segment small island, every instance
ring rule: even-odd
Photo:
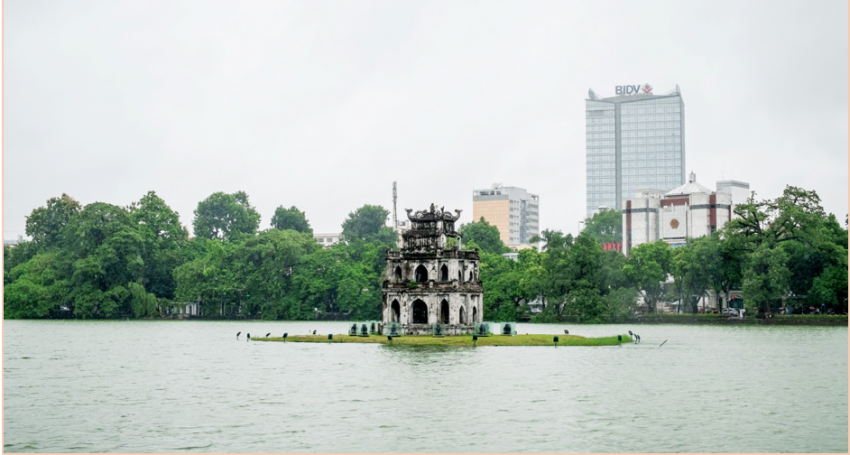
[[[321,335],[290,335],[286,339],[282,337],[252,338],[252,341],[329,343],[369,343],[399,345],[434,346],[453,346],[464,347],[485,346],[615,346],[621,343],[631,343],[632,339],[628,334],[620,335],[622,341],[618,340],[618,336],[589,338],[576,335],[533,334],[508,336],[495,335],[480,337],[474,343],[472,335],[464,335],[437,337],[424,335],[393,337],[391,342],[387,336],[374,335],[368,336],[355,336],[343,334],[334,334],[330,340],[328,334]],[[555,336],[559,337],[557,344],[553,341]]]

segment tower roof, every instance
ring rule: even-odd
[[[696,182],[695,173],[691,172],[689,175],[689,180],[686,184],[669,191],[665,194],[665,197],[688,195],[698,193],[712,193],[713,191],[706,187]]]

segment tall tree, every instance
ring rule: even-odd
[[[463,242],[474,242],[483,252],[495,254],[501,254],[511,251],[504,244],[500,238],[500,234],[497,227],[488,223],[482,216],[477,222],[468,223],[461,225],[459,232]]]
[[[377,285],[377,277],[370,277],[370,271],[361,263],[349,259],[346,245],[327,249],[321,249],[303,257],[293,276],[293,292],[287,299],[287,317],[293,319],[350,319],[376,319],[380,317],[380,289]]]
[[[183,253],[188,239],[188,230],[179,222],[179,214],[171,209],[155,192],[150,191],[137,202],[132,203],[128,208],[130,219],[137,227],[142,239],[142,259],[144,263],[144,277],[142,283],[146,291],[159,298],[173,299],[176,285],[173,274],[173,270],[187,259]],[[137,302],[148,302],[147,297],[137,297],[138,292],[131,290]]]
[[[197,208],[194,212],[195,218],[193,222],[194,233],[196,237],[200,237],[212,239],[232,240],[242,234],[254,234],[259,226],[260,216],[254,207],[250,204],[248,196],[245,192],[240,191],[232,194],[220,192],[215,193],[199,203]]]
[[[624,272],[635,287],[642,295],[649,311],[656,312],[657,303],[662,300],[666,290],[664,284],[670,271],[671,251],[669,245],[662,240],[651,243],[647,243],[639,245],[631,250],[631,255],[624,266]]]
[[[73,288],[69,297],[73,300],[73,310],[75,315],[86,318],[113,318],[131,314],[129,284],[142,282],[144,276],[143,241],[137,225],[133,222],[125,209],[105,203],[93,203],[86,206],[78,216],[73,217],[68,225],[63,231],[65,244],[69,246],[68,250],[76,259],[73,264]]]
[[[350,241],[358,239],[369,241],[375,239],[387,244],[394,243],[397,236],[395,232],[392,228],[386,226],[386,221],[390,212],[381,206],[375,206],[367,204],[350,213],[347,218],[342,224],[342,236],[346,241]]]
[[[29,217],[27,217],[25,230],[28,235],[32,237],[32,241],[41,249],[60,246],[60,233],[69,222],[81,209],[81,205],[76,200],[64,193],[59,197],[50,198],[47,202],[46,207],[40,207],[32,211]]]
[[[781,248],[770,248],[767,244],[762,244],[749,256],[743,279],[743,291],[746,304],[752,309],[757,310],[758,317],[763,317],[772,312],[772,308],[787,291],[790,272],[786,266],[787,256]]]
[[[602,209],[591,217],[585,220],[585,228],[581,232],[592,236],[598,243],[623,242],[622,225],[622,212],[614,209]]]
[[[303,233],[307,233],[312,235],[313,231],[308,221],[304,212],[300,211],[297,207],[293,206],[287,209],[280,205],[276,210],[271,220],[271,226],[276,229],[281,230],[291,229]]]

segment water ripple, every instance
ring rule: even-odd
[[[656,326],[639,326],[643,344],[618,347],[447,348],[443,347],[245,342],[235,340],[235,332],[344,333],[346,323],[151,321],[6,321],[4,364],[4,450],[10,452],[160,452],[165,451],[254,452],[680,452],[847,451],[847,328]],[[634,326],[519,325],[518,332],[557,334],[569,327],[571,333],[596,336],[624,333]]]

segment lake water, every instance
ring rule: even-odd
[[[372,345],[246,342],[245,335],[275,334],[344,333],[348,326],[345,322],[77,321],[4,321],[4,448],[6,452],[373,452],[783,452],[848,452],[848,331],[846,327],[746,327],[655,325],[645,326],[518,325],[518,333],[569,333],[588,336],[605,336],[637,330],[643,344],[618,347],[503,347],[453,348]]]

